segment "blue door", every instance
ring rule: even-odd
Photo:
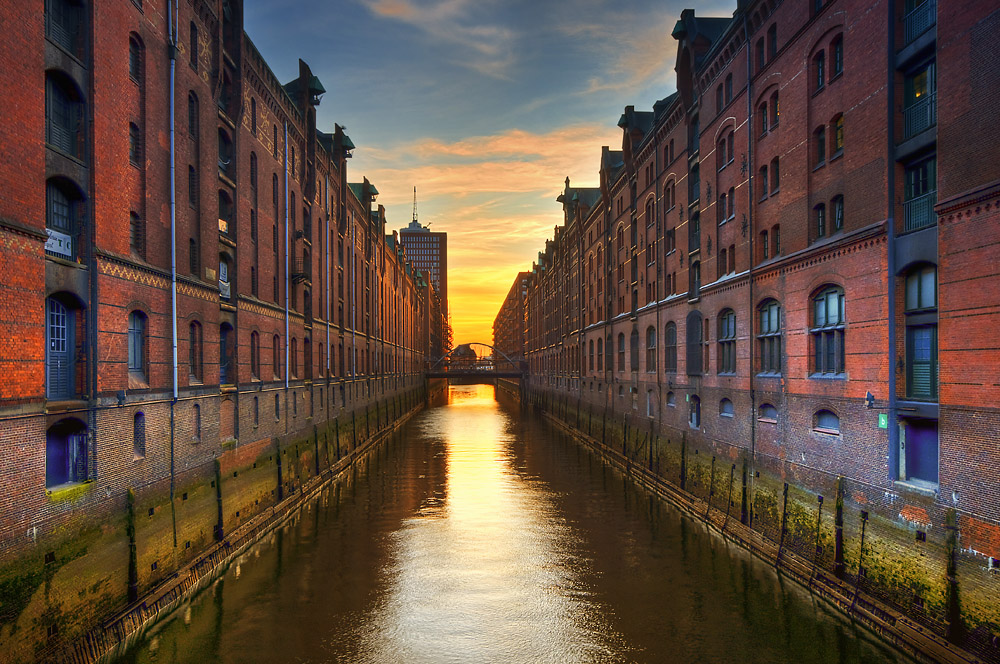
[[[938,435],[937,422],[930,420],[911,420],[907,423],[906,432],[906,471],[907,479],[917,479],[938,484]]]
[[[66,399],[74,397],[74,387],[73,383],[74,363],[73,312],[60,302],[50,298],[47,302],[47,317],[46,334],[47,340],[46,365],[47,399]]]

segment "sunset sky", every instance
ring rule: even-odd
[[[390,230],[404,227],[411,219],[413,187],[417,187],[419,221],[449,235],[449,296],[455,343],[492,340],[492,322],[518,270],[527,270],[562,216],[556,199],[568,175],[573,186],[596,186],[601,145],[621,149],[621,131],[615,125],[626,104],[644,110],[674,90],[675,41],[669,35],[682,9],[695,3],[670,0],[571,0],[246,0],[245,29],[283,84],[298,77],[298,57],[306,61],[328,90],[319,108],[318,127],[331,132],[335,121],[345,126],[357,148],[349,165],[349,180],[358,182],[366,175],[380,191],[378,202],[386,207]],[[697,15],[728,16],[735,10],[736,0],[697,3]]]

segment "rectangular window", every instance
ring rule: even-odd
[[[924,326],[908,326],[906,331],[907,335],[907,396],[912,399],[925,400],[937,399],[937,325],[926,325]]]

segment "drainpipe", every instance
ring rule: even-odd
[[[351,325],[352,349],[351,366],[352,388],[352,399],[353,397],[353,383],[356,378],[356,296],[356,225],[352,214],[351,223]]]
[[[177,49],[176,41],[179,7],[174,7],[172,1],[168,0],[169,64],[169,126],[170,176],[169,205],[170,209],[171,301],[172,361],[172,397],[170,403],[170,492],[173,527],[173,546],[177,547],[176,515],[174,506],[175,482],[175,468],[176,406],[178,399],[178,362],[177,297],[176,240],[176,163],[175,140],[175,74]]]
[[[283,165],[284,171],[285,243],[285,305],[284,309],[285,323],[285,369],[284,376],[285,398],[285,428],[287,433],[289,424],[288,403],[288,393],[290,377],[290,353],[289,344],[290,336],[289,299],[290,277],[289,271],[290,265],[289,248],[290,250],[289,227],[289,179],[288,156],[288,126],[287,119],[284,123],[284,148]]]
[[[894,65],[895,9],[895,0],[889,0],[887,25],[891,26],[888,32],[887,75],[887,236],[887,324],[889,369],[888,394],[888,462],[890,479],[906,479],[900,476],[899,427],[897,413],[897,380],[896,365],[897,361],[895,308],[896,272],[894,205],[895,180],[894,139],[894,109],[895,97],[894,79],[895,69]]]
[[[753,493],[755,470],[756,422],[755,363],[755,344],[752,332],[755,315],[754,300],[754,231],[752,223],[753,215],[753,180],[754,176],[753,157],[753,125],[754,127],[751,44],[746,15],[745,11],[742,18],[745,37],[747,72],[748,76],[746,96],[747,100],[747,135],[748,195],[747,222],[749,237],[749,248],[750,256],[748,278],[749,308],[751,337],[749,360],[749,378],[751,405],[750,412],[751,440],[748,481],[749,525],[753,524]]]
[[[325,292],[326,344],[326,384],[329,392],[330,376],[330,297],[331,293],[330,288],[330,225],[329,202],[329,174],[327,173],[325,180],[324,200],[326,209],[325,212],[326,222],[325,229],[326,259]]]

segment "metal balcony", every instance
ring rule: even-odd
[[[922,132],[936,124],[936,93],[931,93],[920,99],[910,106],[904,109],[904,139],[908,139]]]
[[[910,231],[934,225],[936,222],[936,215],[933,208],[936,203],[936,190],[908,200],[903,203],[904,211],[904,231]]]
[[[292,262],[291,280],[295,283],[311,282],[311,263],[303,258],[295,258]]]
[[[936,23],[936,0],[928,0],[915,8],[904,16],[904,46],[909,44],[925,32]]]

